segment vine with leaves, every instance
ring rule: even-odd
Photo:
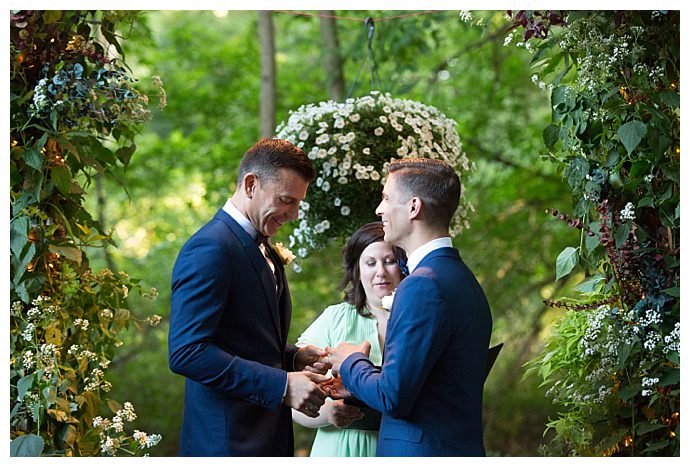
[[[113,58],[113,47],[122,58],[119,28],[133,25],[138,12],[62,11],[10,11],[10,194],[11,208],[10,231],[11,276],[10,293],[10,431],[12,456],[50,456],[133,455],[145,453],[161,439],[159,435],[127,430],[136,417],[133,405],[108,399],[107,369],[117,348],[123,343],[118,336],[133,323],[138,326],[158,324],[160,317],[136,318],[127,307],[127,295],[136,292],[155,298],[155,290],[143,291],[138,281],[121,272],[91,270],[84,248],[114,245],[111,235],[84,209],[84,197],[95,176],[119,177],[135,150],[134,138],[141,123],[149,118],[148,97],[135,88],[135,81],[121,58]],[[113,416],[106,417],[106,406]],[[164,92],[158,80],[158,92]]]
[[[554,162],[560,165],[574,196],[572,216],[551,209],[546,211],[581,232],[579,245],[566,247],[556,260],[557,280],[579,269],[586,277],[574,290],[577,296],[546,303],[566,310],[540,355],[529,363],[528,372],[537,372],[560,410],[558,418],[549,422],[546,431],[553,430],[554,438],[542,448],[544,454],[569,455],[679,455],[680,365],[680,36],[678,11],[522,11],[508,14],[513,22],[506,44],[515,41],[533,54],[534,83],[551,91],[552,120],[542,135]]]

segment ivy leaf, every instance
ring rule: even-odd
[[[549,150],[553,150],[553,149],[559,138],[560,130],[556,125],[550,124],[544,129],[543,134],[543,139],[545,143]]]
[[[620,139],[627,151],[628,155],[630,155],[634,149],[638,146],[641,141],[647,134],[647,126],[642,122],[635,120],[622,125],[619,129],[617,133]]]
[[[624,368],[631,351],[631,344],[626,342],[622,342],[618,347],[618,352],[619,368]]]
[[[628,238],[632,228],[632,222],[626,222],[620,226],[616,231],[615,237],[616,243],[616,247],[619,248]]]
[[[623,388],[617,393],[619,397],[623,400],[627,400],[631,398],[641,391],[641,386],[639,384],[635,385],[627,386]]]
[[[18,399],[22,401],[26,393],[31,387],[33,385],[35,378],[35,374],[33,373],[23,377],[17,382]]]
[[[573,247],[566,247],[559,255],[556,261],[557,276],[556,279],[557,280],[568,275],[576,265],[578,261],[578,250]]]
[[[42,170],[43,162],[43,156],[38,152],[30,148],[28,148],[22,153],[22,157],[27,165],[32,168],[38,171]]]
[[[659,96],[664,103],[668,106],[672,108],[680,108],[680,97],[678,93],[674,91],[665,90],[659,93]]]
[[[659,423],[652,423],[645,421],[638,424],[636,430],[637,435],[643,435],[662,428],[667,427],[663,424]]]
[[[68,167],[64,166],[54,166],[51,171],[51,179],[55,184],[60,192],[64,195],[69,196],[71,193],[71,182],[72,178],[71,173]]]
[[[677,368],[673,368],[666,372],[663,377],[661,377],[659,382],[659,386],[668,386],[676,384],[680,381],[680,370]]]
[[[58,245],[50,244],[48,249],[52,252],[55,252],[60,254],[68,259],[77,263],[77,264],[81,264],[82,258],[82,250],[76,247],[70,246]]]
[[[44,448],[44,441],[42,437],[34,434],[27,434],[18,437],[11,441],[10,448],[10,457],[36,457],[40,456]]]
[[[606,278],[600,274],[596,274],[598,275],[593,276],[577,285],[574,290],[584,293],[590,293],[594,291],[599,283],[603,281]]]
[[[11,251],[18,259],[28,240],[29,218],[25,216],[22,216],[11,221]]]

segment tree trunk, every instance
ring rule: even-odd
[[[345,90],[342,67],[342,59],[340,53],[336,22],[334,18],[324,16],[334,16],[334,11],[330,10],[318,11],[323,15],[320,19],[320,30],[323,48],[326,80],[328,88],[329,98],[335,101],[342,101],[345,95]]]
[[[260,137],[267,137],[273,136],[275,127],[275,104],[276,98],[275,79],[276,75],[275,58],[274,29],[270,10],[258,11],[258,28],[260,48],[261,83],[260,90]]]

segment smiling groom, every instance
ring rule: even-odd
[[[318,384],[329,379],[323,375],[329,367],[318,361],[327,354],[313,345],[300,349],[286,345],[291,316],[291,300],[281,258],[268,241],[284,223],[297,218],[299,203],[305,198],[308,186],[315,174],[312,164],[301,150],[287,141],[263,138],[246,152],[239,166],[237,190],[213,219],[192,236],[181,249],[173,269],[169,339],[169,364],[172,371],[186,377],[184,411],[179,453],[183,456],[292,456],[294,448],[291,407],[315,418],[326,396]],[[307,368],[321,373],[299,371]]]
[[[381,202],[375,211],[382,218],[386,241],[403,248],[408,256],[407,265],[410,275],[401,282],[394,295],[384,348],[384,361],[381,368],[375,367],[367,358],[368,342],[358,345],[342,343],[336,349],[328,348],[334,370],[339,370],[345,388],[355,397],[383,414],[378,441],[377,456],[483,456],[482,402],[486,359],[492,324],[488,302],[476,278],[453,247],[449,233],[449,224],[458,205],[461,187],[459,178],[449,165],[436,159],[398,159],[390,164]]]

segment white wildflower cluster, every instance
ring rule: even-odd
[[[644,177],[644,181],[647,183],[651,183],[654,179],[654,175],[650,173]]]
[[[147,318],[147,321],[150,326],[154,327],[160,324],[162,317],[159,315],[155,314]]]
[[[47,79],[43,77],[34,88],[33,103],[33,109],[34,113],[39,113],[43,111],[50,103],[47,93]]]
[[[546,91],[551,92],[553,88],[553,84],[549,84],[547,85],[544,81],[540,80],[538,75],[537,74],[533,74],[531,78],[532,82],[536,85],[542,90]]]
[[[644,396],[649,396],[653,393],[653,389],[652,389],[655,385],[659,383],[659,378],[655,378],[643,377],[642,380],[642,385],[644,389],[641,391],[641,395]]]
[[[103,371],[99,368],[92,369],[89,377],[85,377],[83,381],[86,383],[84,390],[87,391],[95,391],[99,389],[103,390],[104,392],[108,392],[112,387],[112,383],[103,379],[105,375]]]
[[[623,210],[620,211],[621,220],[633,220],[635,219],[635,215],[634,206],[632,202],[628,202],[625,206]]]
[[[146,435],[148,433],[137,430],[135,430],[133,434],[133,438],[138,442],[141,447],[148,448],[155,446],[160,442],[162,438],[160,434],[156,434]]]
[[[111,310],[107,309],[103,309],[102,311],[101,309],[100,316],[103,318],[108,319],[112,319],[113,317],[113,313]]]
[[[467,10],[461,10],[459,14],[460,20],[466,23],[469,22],[473,19],[473,15],[471,11]]]
[[[24,329],[21,334],[22,338],[27,341],[32,341],[32,340],[34,336],[35,328],[35,324],[33,323],[27,323],[26,327]]]
[[[80,318],[76,318],[73,322],[75,326],[80,328],[84,331],[88,330],[89,322],[88,320]]]
[[[664,348],[664,353],[667,354],[671,352],[675,352],[680,353],[680,322],[677,322],[674,327],[673,331],[664,337],[664,343],[666,344]]]
[[[456,169],[460,177],[476,169],[475,165],[468,160],[455,128],[456,122],[442,114],[438,109],[411,100],[395,99],[389,95],[374,92],[364,97],[347,99],[343,104],[329,101],[305,105],[292,112],[287,121],[281,123],[276,130],[277,137],[289,141],[303,149],[315,166],[317,173],[308,203],[300,204],[299,223],[290,236],[289,247],[305,248],[308,252],[324,244],[331,238],[348,236],[359,226],[372,220],[385,178],[386,170],[391,161],[397,158],[425,157],[443,160]],[[475,209],[464,197],[464,192],[452,224],[452,234],[456,235],[469,227],[469,213]],[[293,262],[293,268],[298,267],[297,262]]]
[[[124,450],[129,443],[128,455],[132,454],[131,447],[137,451],[143,451],[159,444],[162,438],[160,434],[153,434],[149,435],[145,432],[138,430],[134,430],[130,438],[125,429],[125,423],[134,421],[137,417],[132,402],[125,402],[122,408],[117,411],[112,419],[105,418],[98,416],[93,419],[93,426],[100,429],[99,433],[101,452],[106,455],[111,456],[115,456],[118,448],[123,447]],[[130,444],[133,440],[134,445]]]
[[[662,323],[661,317],[658,311],[653,309],[649,309],[645,311],[645,315],[639,319],[639,324],[645,327],[649,327],[656,324],[657,325]]]
[[[643,344],[644,348],[652,353],[656,349],[657,345],[661,342],[662,338],[661,334],[656,331],[652,331],[647,334]]]
[[[612,27],[609,33],[601,31],[601,27],[595,27],[587,20],[574,22],[569,28],[563,28],[564,36],[560,43],[561,48],[577,56],[576,63],[579,69],[574,86],[580,91],[594,92],[600,85],[615,81],[619,76],[620,72],[626,65],[644,52],[644,47],[638,43],[639,32],[631,28],[632,35],[620,33]],[[650,83],[656,82],[664,73],[659,67],[640,64],[633,68],[633,74],[640,76],[646,76]]]

